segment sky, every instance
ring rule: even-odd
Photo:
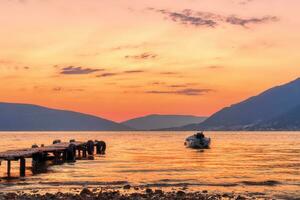
[[[300,0],[138,0],[0,0],[0,79],[0,101],[36,104],[54,108],[72,110],[95,115],[116,121],[121,121],[135,117],[154,113],[161,114],[185,114],[208,116],[222,108],[238,102],[274,86],[288,82],[300,77],[300,59],[299,55],[300,37]]]

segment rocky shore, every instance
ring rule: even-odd
[[[38,191],[33,191],[29,193],[20,192],[12,193],[0,193],[0,200],[99,200],[149,200],[174,200],[172,199],[185,200],[237,200],[258,199],[253,196],[247,196],[237,195],[233,193],[228,193],[218,194],[216,193],[212,194],[207,191],[191,192],[185,192],[181,190],[169,192],[165,192],[161,190],[155,190],[148,188],[131,193],[121,192],[118,190],[102,190],[98,191],[97,189],[89,190],[91,189],[84,188],[80,192],[76,193],[63,193],[59,192],[55,193],[45,193],[43,194]],[[131,186],[124,186],[125,191]],[[266,199],[264,198],[258,198],[261,199]]]

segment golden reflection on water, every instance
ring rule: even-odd
[[[96,186],[103,185],[122,185],[127,182],[133,185],[148,185],[166,189],[187,187],[191,190],[203,189],[223,191],[231,191],[244,192],[249,191],[262,192],[270,195],[277,194],[291,194],[300,196],[300,133],[282,132],[271,133],[221,132],[210,132],[206,133],[212,140],[211,149],[202,151],[185,148],[183,144],[186,137],[192,134],[191,132],[83,132],[79,133],[69,132],[51,133],[43,132],[17,133],[12,132],[8,133],[0,133],[0,151],[18,148],[29,147],[33,144],[51,144],[54,139],[60,139],[64,142],[74,138],[79,141],[86,141],[90,139],[105,140],[108,146],[107,154],[103,156],[96,156],[94,160],[80,160],[72,164],[56,165],[48,167],[48,172],[31,176],[30,165],[30,160],[27,160],[27,177],[23,180],[1,181],[0,188],[4,190],[15,190],[23,188],[42,188],[52,189],[64,184],[60,189],[86,185]],[[12,176],[18,176],[18,162],[13,162]],[[3,161],[0,171],[1,178],[5,176],[6,163]]]

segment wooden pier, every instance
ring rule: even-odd
[[[92,156],[96,147],[96,154],[105,154],[106,148],[106,143],[103,141],[94,141],[90,140],[86,142],[80,142],[73,140],[68,141],[70,142],[62,142],[59,140],[54,140],[52,145],[46,146],[41,145],[39,148],[37,145],[32,145],[32,148],[19,149],[15,150],[11,150],[3,152],[0,152],[0,165],[2,160],[7,162],[7,176],[10,177],[11,175],[11,161],[19,161],[20,165],[20,176],[22,177],[26,175],[26,159],[32,159],[32,169],[38,169],[40,165],[48,160],[53,160],[54,163],[71,162],[75,162],[77,158],[87,158],[87,156]]]

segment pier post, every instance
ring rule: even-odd
[[[82,156],[81,155],[81,151],[79,147],[78,152],[78,157]]]
[[[26,162],[25,158],[21,157],[23,158],[20,158],[20,176],[23,177],[25,176],[26,166]]]
[[[55,164],[59,163],[60,158],[60,154],[62,153],[56,151],[54,153],[53,151],[54,158],[54,162]]]
[[[82,155],[83,153],[83,158],[86,158],[87,156],[86,146],[83,146],[83,150]]]
[[[94,151],[94,146],[95,146],[93,141],[91,140],[89,140],[86,145],[88,153],[88,155],[93,155]]]
[[[32,172],[34,173],[38,173],[44,170],[45,169],[45,165],[47,157],[47,154],[45,153],[39,153],[41,152],[32,154]]]
[[[7,176],[10,177],[11,175],[11,160],[7,160]]]
[[[75,162],[76,160],[76,145],[75,145],[71,143],[68,147],[66,151],[67,157],[66,157],[68,162]]]
[[[65,149],[63,152],[63,156],[62,157],[64,163],[67,159],[67,151]]]
[[[96,153],[99,154],[105,154],[106,148],[106,143],[103,141],[96,141]]]

